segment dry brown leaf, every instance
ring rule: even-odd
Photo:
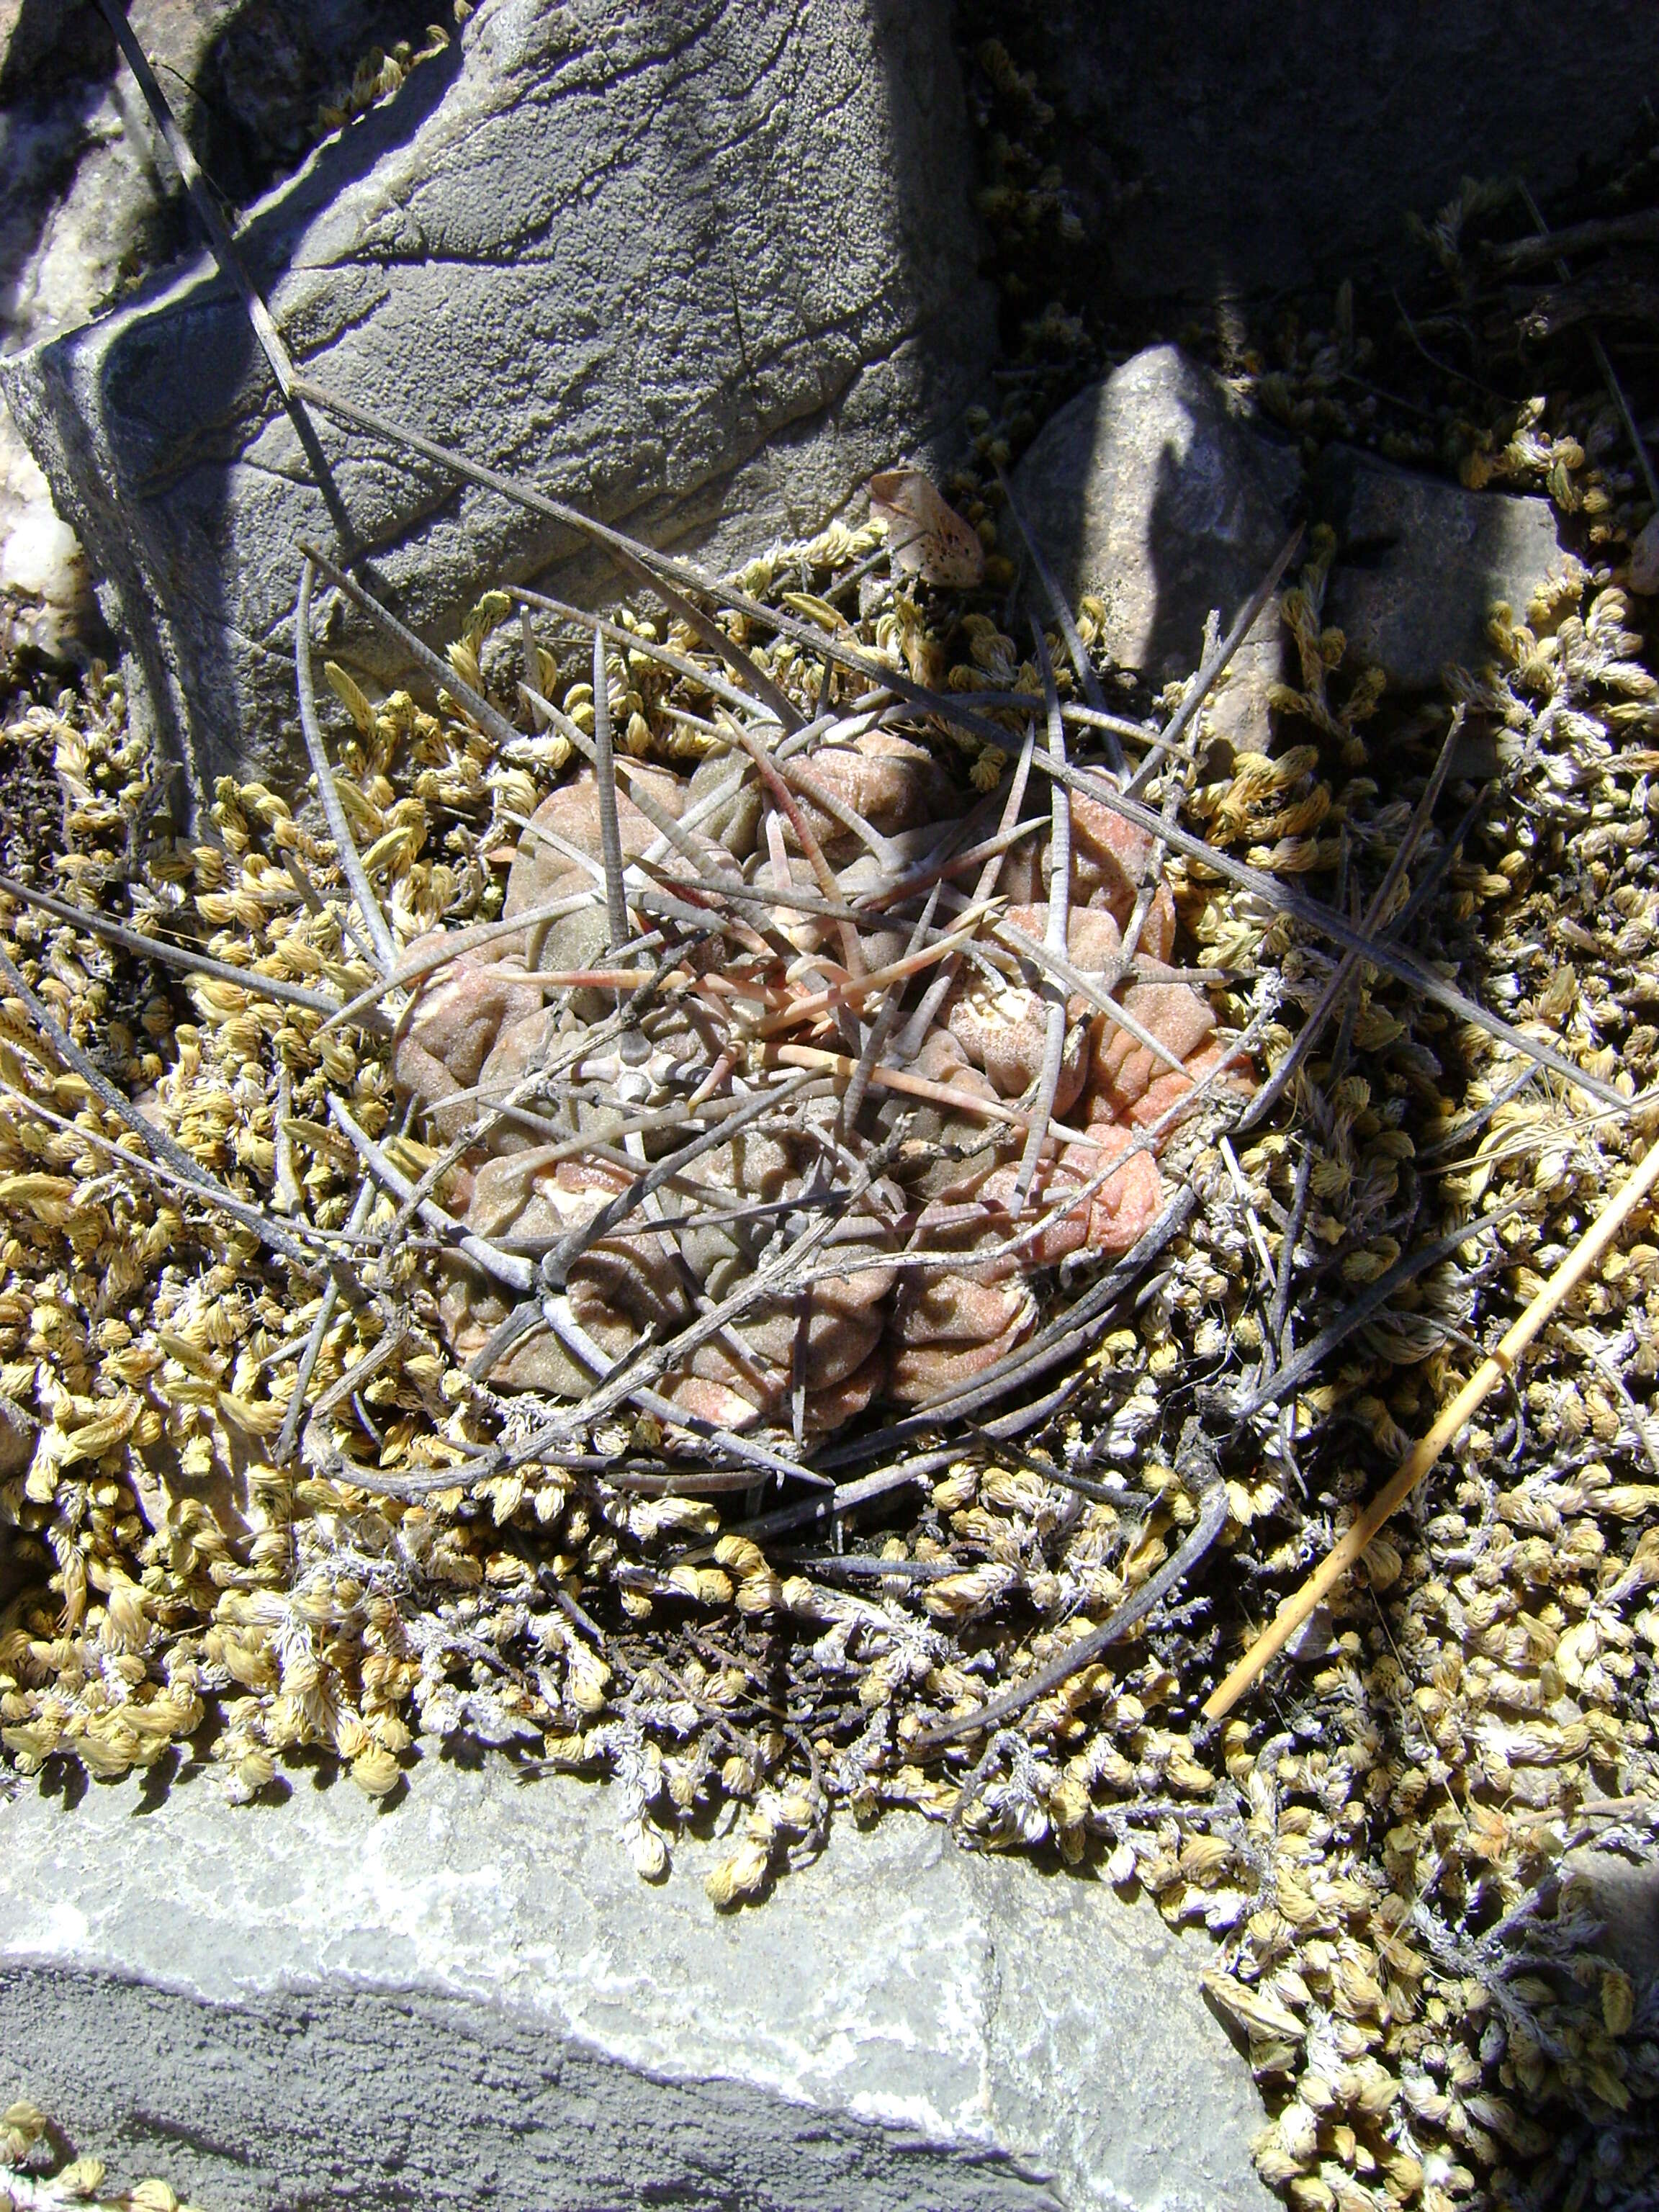
[[[890,549],[895,567],[905,574],[917,574],[930,584],[969,588],[982,580],[985,557],[983,546],[974,531],[945,501],[925,472],[907,469],[878,474],[871,479],[872,516],[887,524]]]

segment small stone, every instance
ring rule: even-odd
[[[1603,1930],[1595,1948],[1630,1981],[1638,2004],[1645,2004],[1659,1989],[1659,1870],[1620,1852],[1580,1848],[1567,1852],[1561,1863],[1571,1901],[1577,1903]]]
[[[1528,603],[1551,571],[1566,559],[1557,541],[1553,509],[1546,498],[1466,489],[1447,480],[1407,471],[1351,447],[1333,447],[1324,455],[1317,495],[1319,506],[1339,532],[1339,556],[1325,603],[1324,619],[1345,632],[1351,655],[1384,670],[1391,692],[1413,693],[1435,689],[1449,665],[1474,671],[1495,656],[1486,627],[1491,607],[1502,601],[1523,620]]]
[[[1221,383],[1171,345],[1149,348],[1072,400],[1042,431],[1014,473],[1014,497],[1072,606],[1087,593],[1100,599],[1107,613],[1100,645],[1115,664],[1160,683],[1190,673],[1200,653],[1206,616],[1218,610],[1224,630],[1267,572],[1287,536],[1302,479],[1296,450],[1261,433],[1241,416]],[[1278,624],[1270,608],[1235,663],[1242,702],[1247,670],[1268,678],[1278,673]]]
[[[1629,585],[1632,591],[1644,596],[1650,596],[1659,592],[1659,514],[1656,514],[1644,526],[1632,544],[1629,564]]]
[[[1309,1664],[1322,1660],[1328,1654],[1334,1639],[1334,1626],[1329,1607],[1317,1605],[1284,1645],[1286,1656],[1301,1663]]]

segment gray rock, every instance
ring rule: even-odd
[[[1237,418],[1220,383],[1172,346],[1146,350],[1075,398],[1044,427],[1014,472],[1014,495],[1062,590],[1074,605],[1085,593],[1099,598],[1107,613],[1101,643],[1115,663],[1161,682],[1190,673],[1200,659],[1206,616],[1218,610],[1224,629],[1269,570],[1285,538],[1302,481],[1298,454]],[[1267,608],[1235,662],[1235,705],[1279,672],[1277,611]]]
[[[181,187],[94,0],[0,0],[0,166],[7,183],[0,218],[0,353],[11,354],[52,337],[105,310],[142,271],[175,260],[191,239]],[[133,27],[178,101],[181,124],[220,189],[244,198],[296,162],[314,135],[317,107],[376,40],[422,39],[429,9],[426,0],[131,0]],[[82,553],[9,413],[0,406],[0,659],[25,644],[58,658],[82,647],[97,623]]]
[[[94,0],[0,0],[0,151],[8,185],[0,219],[0,349],[10,352],[81,323],[107,307],[142,271],[175,259],[193,240],[182,186]],[[248,200],[304,157],[318,134],[319,106],[341,91],[370,47],[402,39],[421,46],[430,16],[448,12],[428,0],[127,0],[132,27],[168,90],[182,128],[222,195]]]
[[[424,1764],[404,1802],[377,1810],[347,1782],[301,1784],[285,1805],[234,1810],[202,1779],[150,1796],[137,1783],[94,1787],[72,1811],[31,1787],[0,1805],[0,2030],[9,2094],[28,2094],[131,2179],[150,2170],[227,2212],[308,2203],[588,2209],[661,2203],[783,2212],[1036,2212],[1040,2209],[1269,2212],[1246,2146],[1262,2114],[1246,2065],[1201,1999],[1197,1977],[1214,1952],[1096,1881],[961,1851],[941,1828],[894,1816],[863,1835],[842,1821],[821,1861],[785,1879],[764,1906],[717,1917],[696,1879],[726,1845],[685,1845],[667,1881],[650,1887],[632,1875],[602,1790],[562,1778],[532,1784],[495,1760],[479,1769]]]
[[[161,207],[150,144],[142,128],[133,131],[114,89],[77,79],[12,100],[0,116],[0,156],[7,179],[0,236],[0,349],[9,354],[82,321],[114,295],[122,270],[141,257]],[[90,609],[85,565],[73,532],[54,509],[49,487],[7,410],[0,407],[0,651],[6,656],[25,643],[55,657],[66,652],[82,632]],[[8,80],[40,75],[44,58],[32,52],[37,15],[11,24],[3,72]]]
[[[714,561],[822,522],[884,461],[927,451],[977,389],[994,343],[991,294],[978,278],[966,122],[944,0],[847,0],[804,11],[779,0],[549,7],[541,0],[485,0],[450,56],[417,69],[396,97],[323,149],[242,224],[240,247],[294,353],[318,381],[593,513]],[[133,690],[202,784],[230,768],[282,775],[294,762],[291,621],[303,536],[333,544],[333,528],[232,293],[200,263],[91,325],[0,368],[0,386],[99,573],[106,617],[131,647]],[[413,475],[374,441],[324,422],[321,432],[343,505],[385,591],[415,628],[438,637],[486,582],[538,578],[563,591],[598,582],[570,534],[425,465]],[[328,649],[384,678],[399,672],[381,642],[328,607]]]
[[[1501,599],[1523,617],[1528,600],[1549,572],[1563,562],[1551,503],[1542,497],[1468,491],[1447,480],[1410,471],[1352,448],[1333,447],[1322,457],[1318,504],[1339,532],[1339,556],[1326,599],[1325,620],[1343,629],[1355,654],[1384,669],[1391,690],[1410,693],[1435,688],[1449,664],[1475,670],[1493,655],[1486,627],[1489,609]]]

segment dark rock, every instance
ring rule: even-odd
[[[1145,350],[1069,403],[1042,431],[1014,473],[1014,495],[1060,586],[1074,605],[1086,593],[1098,598],[1107,611],[1101,642],[1115,663],[1161,682],[1192,672],[1200,656],[1206,617],[1215,610],[1225,628],[1270,568],[1289,531],[1302,479],[1296,450],[1260,433],[1237,414],[1220,382],[1170,345]],[[1279,623],[1270,605],[1240,652],[1229,689],[1240,743],[1265,714],[1264,685],[1279,670]]]
[[[1334,447],[1322,459],[1318,506],[1339,532],[1339,555],[1324,607],[1325,620],[1342,629],[1355,655],[1385,670],[1391,690],[1408,693],[1434,689],[1448,665],[1475,670],[1493,656],[1486,628],[1490,608],[1501,600],[1520,617],[1547,574],[1567,560],[1558,544],[1553,510],[1547,498],[1467,490],[1449,481],[1409,471],[1353,448]]]
[[[1522,174],[1541,200],[1573,184],[1581,164],[1607,161],[1641,122],[1642,104],[1659,74],[1659,11],[1638,0],[1565,9],[1547,0],[1462,0],[1451,7],[1333,7],[1328,0],[1044,0],[1041,9],[975,8],[979,35],[1000,35],[1057,113],[1053,132],[1066,202],[1081,224],[1096,282],[1142,299],[1179,300],[1207,314],[1220,299],[1404,274],[1423,264],[1403,218],[1409,210],[1431,220],[1469,178]]]
[[[1659,1866],[1616,1851],[1581,1848],[1566,1852],[1561,1863],[1569,1901],[1587,1911],[1603,1930],[1595,1948],[1630,1978],[1639,2006],[1646,2007],[1659,1989]]]
[[[981,384],[994,337],[989,290],[979,282],[965,119],[944,1],[856,0],[804,12],[775,0],[620,6],[594,15],[529,0],[486,0],[450,56],[417,68],[396,97],[320,150],[243,224],[240,247],[295,354],[316,380],[592,512],[714,560],[827,520],[878,465],[927,450]],[[131,647],[131,686],[203,786],[226,770],[293,770],[292,618],[302,537],[337,541],[233,293],[200,263],[90,326],[0,368],[0,386],[101,577],[106,615]],[[321,425],[339,496],[386,595],[427,635],[449,635],[482,583],[545,577],[563,590],[601,586],[569,532],[425,466],[413,475],[374,441]],[[329,650],[387,679],[400,672],[380,640],[325,606]]]

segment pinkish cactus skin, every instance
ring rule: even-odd
[[[963,966],[910,1068],[964,1103],[898,1102],[927,1158],[920,1212],[896,1184],[879,1182],[819,1252],[848,1262],[802,1294],[751,1308],[659,1379],[660,1393],[684,1413],[732,1429],[772,1426],[816,1439],[876,1402],[918,1407],[992,1367],[1024,1341],[1036,1317],[1029,1273],[1081,1252],[1111,1257],[1130,1250],[1161,1210],[1164,1188],[1152,1150],[1134,1143],[1222,1059],[1209,1004],[1181,980],[1156,972],[1174,944],[1176,909],[1161,884],[1144,915],[1137,942],[1138,975],[1119,1002],[1182,1066],[1174,1069],[1073,989],[1054,1110],[1086,1140],[1045,1150],[1022,1213],[1007,1127],[975,1115],[967,1101],[1029,1101],[1042,1070],[1050,997],[1030,983]],[[418,990],[395,1046],[395,1074],[445,1136],[580,1038],[581,996],[545,1003],[534,971],[594,965],[605,945],[602,901],[561,922],[461,957]],[[762,1245],[718,1226],[657,1230],[643,1214],[580,1257],[566,1284],[569,1317],[606,1358],[621,1358],[645,1335],[669,1339],[751,1274]],[[934,826],[961,811],[939,763],[911,741],[878,732],[808,756],[798,805],[851,898],[929,847]],[[458,1171],[450,1193],[476,1234],[544,1249],[593,1216],[629,1179],[620,1164],[541,1142],[534,1129],[502,1122]],[[1105,991],[1117,988],[1124,936],[1152,852],[1149,840],[1102,805],[1075,796],[1067,959]],[[819,1147],[805,1128],[750,1131],[690,1166],[677,1208],[700,1186],[708,1208],[787,1200],[802,1193]],[[718,1019],[690,997],[654,1030],[645,1059],[625,1062],[613,1045],[575,1066],[601,1101],[672,1093],[674,1062],[711,1064],[723,1044]],[[495,1360],[495,1386],[580,1397],[593,1377],[553,1329],[538,1323]],[[512,865],[507,917],[595,887],[583,861],[527,832]],[[455,1262],[440,1303],[456,1353],[473,1357],[506,1314],[500,1295]],[[1041,945],[1049,923],[1047,841],[1032,840],[1007,855],[1001,886],[1013,927]],[[532,824],[592,859],[600,850],[597,787],[586,770],[538,807]],[[775,923],[799,953],[839,961],[836,927],[780,907]],[[623,793],[617,811],[624,856],[637,858],[657,834]],[[870,963],[900,957],[907,933],[875,926],[863,936]],[[646,771],[658,805],[680,816],[686,787],[665,769]],[[878,850],[813,799],[830,793],[890,845]],[[783,822],[791,885],[811,891],[817,879]],[[951,1257],[922,1268],[895,1265],[903,1247]],[[772,884],[775,841],[750,874],[757,889]],[[477,1085],[480,1100],[444,1103]]]
[[[892,837],[954,817],[961,805],[948,775],[924,748],[888,732],[876,730],[862,735],[849,744],[822,747],[801,764],[806,778],[855,812],[883,837]],[[799,800],[809,825],[828,857],[836,861],[854,857],[860,849],[857,836],[804,793]],[[793,830],[787,832],[790,844],[799,851]]]
[[[949,1027],[969,1063],[984,1072],[998,1097],[1012,1100],[1022,1097],[1036,1080],[1043,1062],[1048,1003],[1039,993],[1012,984],[994,985],[976,977],[954,992],[945,1013]],[[1073,1020],[1068,1026],[1054,1107],[1059,1116],[1068,1113],[1083,1089],[1089,1070],[1089,1032],[1087,1020]]]
[[[592,769],[585,767],[568,783],[552,793],[536,810],[520,839],[508,878],[502,914],[507,921],[568,894],[590,889],[594,880],[591,872],[557,848],[537,839],[538,830],[549,830],[597,861],[601,854],[597,781]],[[678,818],[685,804],[684,781],[666,769],[648,765],[631,770],[629,780],[618,778],[617,817],[623,860],[635,860],[657,840],[658,831],[627,794],[627,781],[642,780],[655,802]]]
[[[440,1133],[447,1138],[459,1133],[472,1119],[473,1108],[465,1104],[444,1114],[442,1101],[475,1083],[499,1036],[540,1012],[541,988],[523,980],[521,946],[508,955],[491,945],[461,954],[421,984],[398,1029],[393,1048],[393,1072],[398,1087],[415,1095],[427,1107]],[[444,933],[434,931],[417,939],[408,948],[412,957],[439,947]]]

